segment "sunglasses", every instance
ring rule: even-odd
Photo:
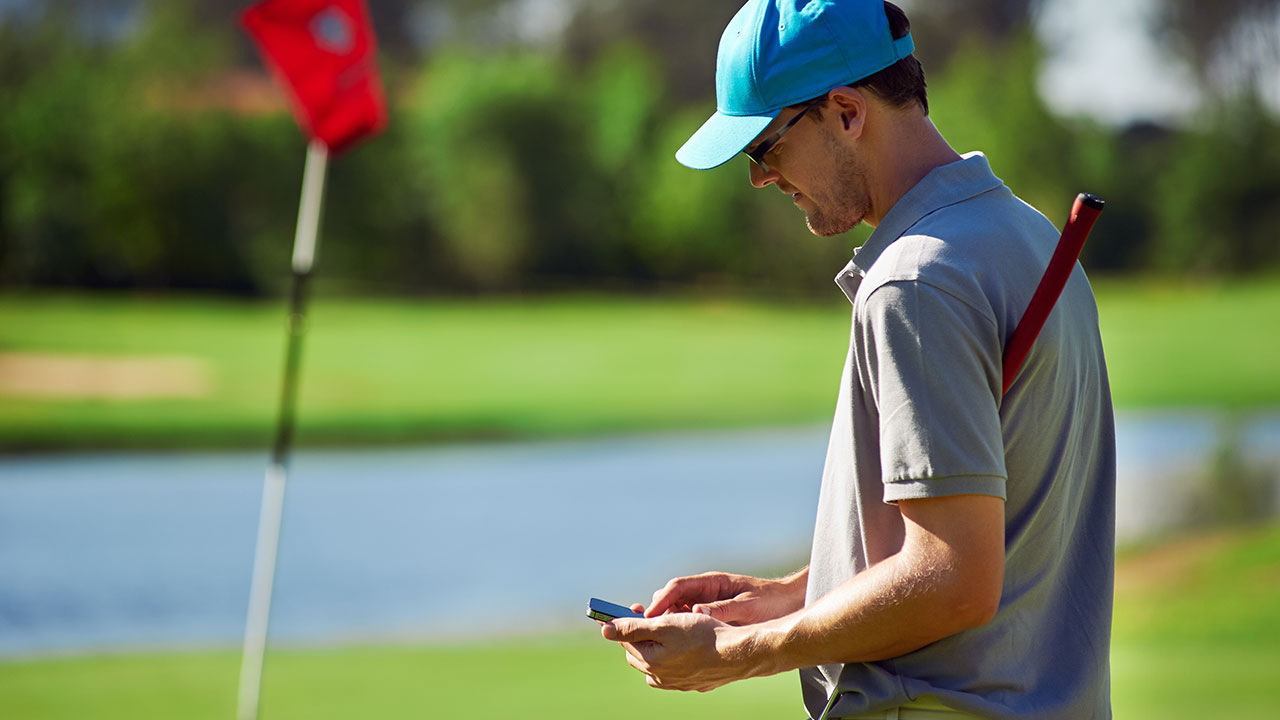
[[[742,151],[747,156],[766,173],[771,171],[765,160],[765,155],[773,149],[782,138],[807,112],[819,103],[815,102],[806,105],[769,138],[759,143],[753,149],[746,149]]]

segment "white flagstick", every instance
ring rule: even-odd
[[[328,153],[327,147],[319,140],[312,140],[308,148],[292,262],[293,276],[286,361],[280,409],[272,455],[265,477],[243,651],[239,691],[238,720],[257,720],[260,706],[260,690],[285,491],[287,463],[294,425],[294,413],[305,304],[305,286],[314,262]]]
[[[328,151],[324,143],[318,140],[312,140],[309,144],[304,172],[303,187],[294,246],[293,269],[295,273],[305,275],[309,273],[313,265],[317,241],[320,210],[322,202]]]

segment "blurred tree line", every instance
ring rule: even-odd
[[[832,241],[810,237],[787,197],[749,187],[745,160],[708,173],[686,170],[672,154],[713,107],[713,62],[718,35],[741,0],[676,3],[650,0],[371,0],[391,109],[390,130],[337,160],[331,168],[321,253],[322,275],[352,291],[386,293],[522,292],[572,288],[656,288],[702,284],[745,292],[821,293],[868,229]],[[276,293],[286,277],[305,143],[234,19],[248,2],[221,0],[11,0],[0,5],[0,279],[5,287],[57,286],[202,290],[252,295]],[[963,4],[906,3],[929,80],[932,117],[958,150],[982,149],[1013,190],[1061,224],[1074,193],[1085,188],[1108,199],[1111,208],[1086,248],[1085,265],[1094,270],[1224,274],[1280,269],[1280,121],[1262,100],[1260,52],[1240,53],[1240,37],[1266,49],[1276,28],[1270,0],[1164,1],[1158,33],[1193,62],[1205,101],[1194,119],[1176,127],[1144,123],[1120,129],[1051,114],[1035,88],[1043,53],[1029,22],[1042,1],[977,0]]]

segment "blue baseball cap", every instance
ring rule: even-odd
[[[675,154],[679,163],[694,169],[709,169],[727,163],[767,127],[783,108],[820,96],[832,88],[857,82],[910,55],[914,48],[910,33],[896,40],[892,38],[882,0],[749,0],[732,19],[720,39],[716,68],[717,111]]]

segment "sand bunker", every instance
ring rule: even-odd
[[[182,356],[117,356],[0,352],[0,395],[38,399],[71,400],[96,399],[118,401],[177,398],[188,399],[205,397],[211,393],[213,385],[208,362],[198,358]]]

